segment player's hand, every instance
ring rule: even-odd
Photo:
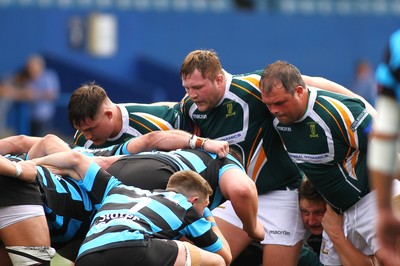
[[[209,152],[217,154],[219,158],[222,158],[226,157],[229,152],[229,146],[228,142],[224,141],[213,140],[211,139],[207,139],[204,144],[203,147],[203,149]]]
[[[26,160],[28,161],[21,161],[17,163],[22,167],[22,172],[20,176],[19,175],[19,179],[29,182],[33,182],[36,178],[37,174],[36,163],[30,160]]]
[[[322,220],[321,223],[325,231],[331,239],[337,237],[335,238],[341,237],[345,237],[343,230],[343,216],[341,215],[336,213],[329,204],[326,204],[326,211]]]
[[[62,176],[68,176],[76,180],[81,180],[82,178],[78,172],[73,169],[71,169],[61,168],[49,165],[43,165],[54,174]]]
[[[265,233],[263,224],[257,218],[257,223],[256,227],[252,230],[247,232],[249,237],[254,240],[256,241],[260,241],[264,240],[265,236]]]

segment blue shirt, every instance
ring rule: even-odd
[[[103,170],[94,161],[87,171],[82,183],[92,198],[97,210],[89,231],[79,251],[78,257],[93,252],[115,247],[136,246],[148,237],[155,237],[163,239],[177,239],[181,236],[185,236],[199,247],[211,252],[216,252],[222,248],[222,240],[211,230],[211,223],[204,218],[182,194],[166,191],[152,192],[134,187],[123,185],[120,181]]]

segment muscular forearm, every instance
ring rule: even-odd
[[[334,247],[337,252],[338,253],[343,266],[355,266],[353,265],[362,266],[371,266],[371,258],[360,251],[354,247],[352,243],[342,234],[337,234],[335,235],[329,236],[331,239],[334,245]]]
[[[186,132],[178,130],[171,130],[167,131],[154,131],[141,136],[130,140],[127,146],[127,149],[130,154],[134,154],[145,151],[154,150],[172,150],[182,148],[187,148],[189,144],[189,139],[191,135]]]
[[[27,160],[29,161],[21,161],[17,163],[14,163],[7,159],[2,156],[0,156],[0,170],[1,170],[0,174],[12,178],[16,178],[29,182],[35,181],[37,173],[36,165],[34,162]]]
[[[369,257],[360,251],[347,239],[343,230],[343,216],[335,213],[331,206],[328,204],[326,204],[327,209],[321,222],[324,228],[325,233],[329,236],[333,244],[335,249],[339,256],[343,266],[350,265],[348,266],[359,265],[370,265],[371,261]]]
[[[2,175],[9,176],[13,177],[16,176],[16,168],[14,164],[10,161],[2,156],[0,156],[0,162],[1,170],[0,174]]]
[[[154,131],[146,134],[137,138],[131,139],[127,146],[127,149],[130,154],[134,154],[145,151],[154,150],[163,150],[167,151],[186,148],[190,148],[189,141],[193,135],[187,132],[180,130],[169,130],[167,131]],[[220,157],[225,157],[229,151],[229,147],[228,143],[224,141],[210,140],[203,138],[198,137],[198,141],[195,148],[202,148],[209,152],[216,153]]]
[[[53,167],[60,168],[60,172],[67,174],[70,174],[72,178],[79,180],[79,179],[83,179],[92,161],[89,157],[81,153],[74,151],[70,151],[66,152],[62,152],[56,153],[43,157],[35,159],[34,160],[37,164],[42,165],[48,165]]]
[[[189,140],[191,136],[191,134],[187,132],[179,130],[168,130],[170,131],[165,131],[151,132],[149,136],[149,141],[152,149],[168,150],[172,150],[182,148],[188,148],[189,146]]]
[[[224,187],[220,189],[222,190],[225,197],[230,200],[235,211],[237,215],[243,223],[243,230],[247,232],[250,238],[257,240],[262,240],[263,236],[257,230],[258,195],[256,187],[254,183],[248,176],[243,174],[240,170],[230,169],[229,172],[224,173],[220,181],[220,185]],[[232,183],[228,183],[226,179],[230,179]],[[241,180],[237,177],[244,176]],[[231,184],[234,182],[236,184]]]
[[[224,259],[226,263],[226,265],[230,265],[230,264],[232,260],[231,250],[230,249],[229,244],[216,224],[215,220],[213,216],[208,216],[210,217],[205,218],[213,224],[212,229],[214,233],[218,235],[218,237],[222,240],[223,244],[223,247],[218,251],[216,253],[222,256]]]
[[[29,160],[30,159],[32,159],[41,157],[58,152],[69,151],[71,150],[67,143],[57,136],[52,134],[48,134],[39,141],[32,146],[28,153]]]
[[[19,135],[15,136],[12,136],[1,139],[0,140],[0,154],[4,155],[7,154],[11,154],[26,153],[30,150],[32,146],[41,140],[41,138],[39,137],[34,137],[23,135]]]

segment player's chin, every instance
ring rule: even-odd
[[[318,235],[322,234],[323,230],[324,229],[319,227],[317,228],[309,228],[310,232],[314,235]]]
[[[281,124],[287,124],[285,125],[291,124],[295,121],[287,116],[278,116],[276,117]]]
[[[204,112],[208,110],[209,109],[209,105],[205,104],[207,103],[200,102],[196,102],[197,107],[199,111]]]
[[[286,120],[285,117],[281,116],[278,116],[276,117],[281,124],[287,124],[288,122],[287,118]]]
[[[97,146],[103,145],[105,142],[105,140],[100,140],[102,139],[98,140],[92,140],[94,145]]]

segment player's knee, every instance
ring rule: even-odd
[[[23,266],[34,265],[46,265],[50,266],[50,260],[54,257],[56,252],[53,248],[46,246],[8,246],[6,248],[13,265]]]

